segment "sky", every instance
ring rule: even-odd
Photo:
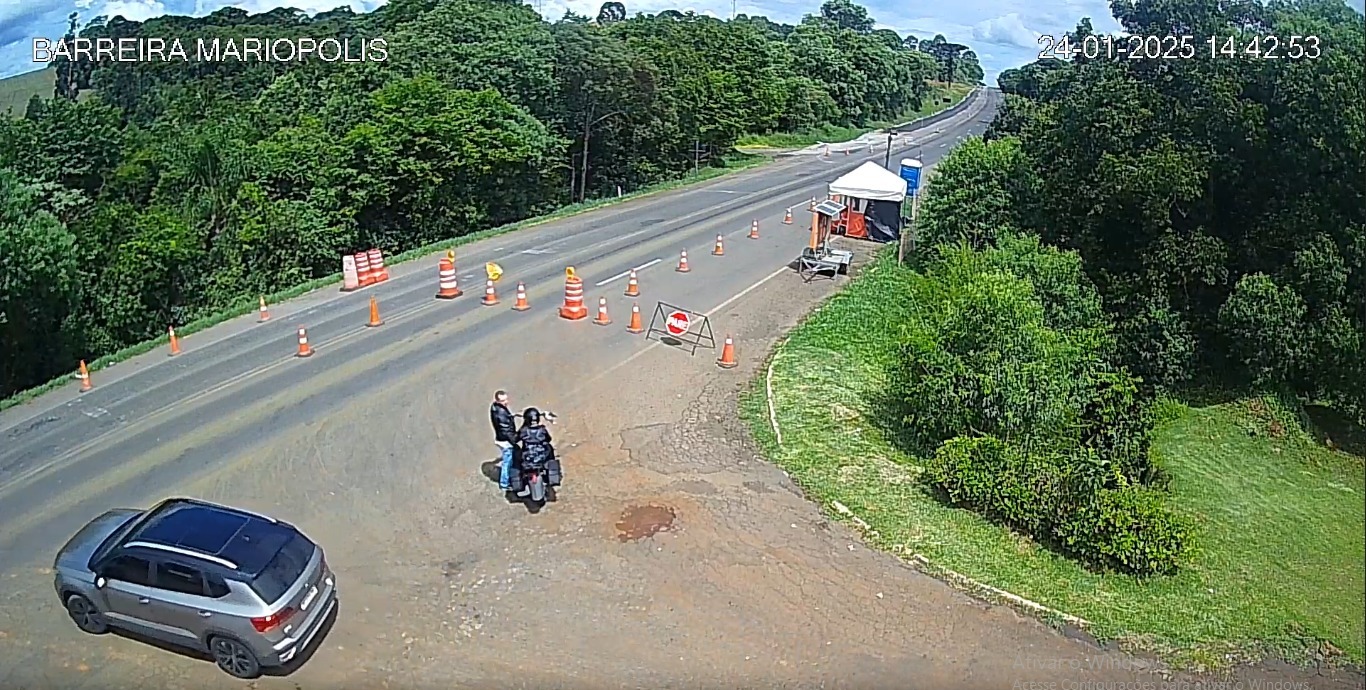
[[[862,3],[881,27],[923,38],[940,33],[952,42],[966,44],[976,51],[991,85],[1001,70],[1026,64],[1037,57],[1040,36],[1056,36],[1075,27],[1080,18],[1090,16],[1097,31],[1114,31],[1119,28],[1109,13],[1107,0],[954,0],[944,1],[866,0]],[[348,5],[358,12],[372,10],[385,0],[0,0],[0,78],[42,67],[33,62],[33,40],[36,36],[55,40],[65,33],[67,15],[76,10],[84,18],[121,15],[130,20],[140,21],[167,14],[204,15],[230,5],[255,13],[287,5],[311,13]],[[770,20],[796,24],[803,15],[817,12],[821,0],[624,0],[628,14],[654,13],[667,9],[690,10],[727,19],[733,13],[767,16]],[[595,17],[602,0],[528,0],[548,19],[557,19],[567,10]],[[1345,0],[1360,11],[1366,0]]]

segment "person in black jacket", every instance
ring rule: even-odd
[[[495,443],[501,449],[500,472],[499,484],[502,491],[508,491],[510,487],[510,475],[513,464],[514,449],[518,441],[516,424],[513,415],[508,408],[509,396],[505,390],[497,390],[489,412],[495,437]]]
[[[522,415],[523,425],[517,433],[517,440],[521,450],[521,467],[541,467],[545,469],[547,477],[547,484],[554,486],[559,485],[562,477],[558,459],[555,455],[551,436],[547,428],[542,424],[540,411],[533,407],[525,410]],[[521,493],[526,493],[524,482],[518,481]]]

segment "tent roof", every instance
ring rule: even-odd
[[[876,201],[901,201],[905,199],[907,183],[904,179],[873,161],[869,161],[829,184],[829,193]]]

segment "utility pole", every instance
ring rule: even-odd
[[[915,236],[917,228],[918,212],[918,200],[920,196],[919,189],[912,196],[911,220],[909,230],[911,246],[911,252],[915,253]],[[904,264],[905,250],[905,245],[907,233],[903,232],[898,243],[898,265]]]
[[[890,168],[890,159],[894,137],[899,133],[896,130],[888,131],[887,148],[884,164],[884,168]]]

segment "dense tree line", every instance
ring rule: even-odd
[[[1233,36],[1242,54],[1175,60],[1085,59],[1041,61],[1000,75],[1007,97],[985,140],[968,141],[938,166],[923,206],[922,239],[929,248],[906,296],[917,304],[889,379],[892,402],[902,410],[899,433],[926,462],[926,479],[950,501],[979,511],[1092,563],[1141,574],[1171,572],[1191,547],[1194,526],[1168,503],[1161,461],[1150,451],[1154,399],[1198,388],[1274,394],[1291,403],[1327,402],[1360,422],[1366,409],[1366,85],[1362,16],[1336,0],[1212,3],[1189,0],[1112,0],[1114,16],[1133,35]],[[1243,52],[1259,36],[1317,36],[1319,55],[1296,60]],[[1082,42],[1092,29],[1083,19],[1071,39]]]
[[[1037,63],[1000,75],[1007,102],[989,137],[1018,139],[1020,153],[1001,163],[1015,170],[998,192],[1011,210],[993,224],[975,223],[974,234],[1010,227],[1038,234],[1045,242],[1079,251],[1115,322],[1120,361],[1155,387],[1171,388],[1210,378],[1223,385],[1252,386],[1334,403],[1358,417],[1366,412],[1366,52],[1366,29],[1362,15],[1336,0],[1164,4],[1146,0],[1112,0],[1115,17],[1131,34],[1234,36],[1239,54],[1189,60],[1103,60]],[[1316,56],[1287,60],[1290,39],[1315,36]],[[1251,55],[1253,36],[1280,37],[1280,57]],[[1083,21],[1072,36],[1089,35],[1091,23]]]
[[[924,41],[875,28],[866,10],[845,0],[831,0],[795,27],[743,15],[730,22],[671,11],[628,18],[623,4],[609,1],[595,19],[572,15],[546,23],[527,5],[507,0],[394,0],[373,13],[356,14],[345,8],[310,16],[288,8],[252,15],[231,7],[202,18],[164,17],[144,22],[98,18],[78,28],[73,14],[70,37],[214,39],[385,39],[388,60],[355,63],[235,61],[74,62],[58,59],[55,97],[35,98],[21,118],[0,120],[0,397],[69,371],[76,359],[107,354],[233,304],[337,271],[339,255],[376,246],[391,253],[539,214],[573,202],[635,189],[722,161],[739,136],[891,120],[920,107],[937,79],[980,80],[981,71],[971,50],[938,37]]]

